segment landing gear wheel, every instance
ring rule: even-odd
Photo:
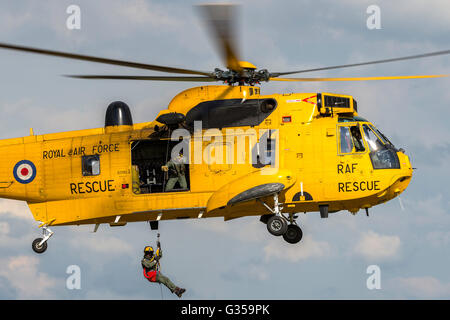
[[[287,231],[283,234],[283,237],[285,241],[291,244],[294,244],[300,242],[302,238],[303,234],[303,233],[300,227],[294,224],[292,224],[287,227]]]
[[[32,246],[33,251],[40,254],[41,253],[45,252],[47,248],[47,242],[45,242],[41,245],[39,245],[43,238],[38,238],[33,241]]]
[[[288,225],[286,221],[286,220],[279,216],[273,216],[268,220],[267,224],[267,228],[270,233],[275,236],[280,236],[284,234],[285,234],[288,229]]]

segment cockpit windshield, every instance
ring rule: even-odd
[[[376,151],[382,149],[384,146],[384,144],[378,137],[374,132],[368,125],[364,124],[363,126],[364,136],[365,134],[365,139],[369,147],[370,152],[371,151]]]
[[[382,133],[376,128],[371,124],[370,123],[370,128],[382,139],[385,144],[389,144],[389,145],[393,146],[393,145],[386,136]]]
[[[369,153],[374,169],[396,169],[400,168],[399,160],[395,149],[388,139],[383,135],[377,129],[371,125],[367,124],[363,124],[364,137],[366,141],[370,151]]]

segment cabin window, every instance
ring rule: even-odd
[[[82,159],[82,175],[85,176],[95,176],[100,175],[100,156],[98,155],[89,155],[87,156],[83,156]]]

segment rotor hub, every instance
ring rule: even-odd
[[[256,84],[260,84],[262,81],[269,82],[270,75],[269,71],[266,69],[257,70],[252,68],[244,68],[240,71],[232,70],[230,69],[226,71],[216,68],[212,75],[217,81],[222,81],[230,85],[237,83],[240,85],[248,85],[252,86]]]

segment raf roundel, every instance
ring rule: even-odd
[[[14,177],[18,182],[23,184],[27,184],[33,181],[36,175],[36,168],[34,164],[30,161],[26,160],[23,160],[18,162],[15,166],[13,171]]]

